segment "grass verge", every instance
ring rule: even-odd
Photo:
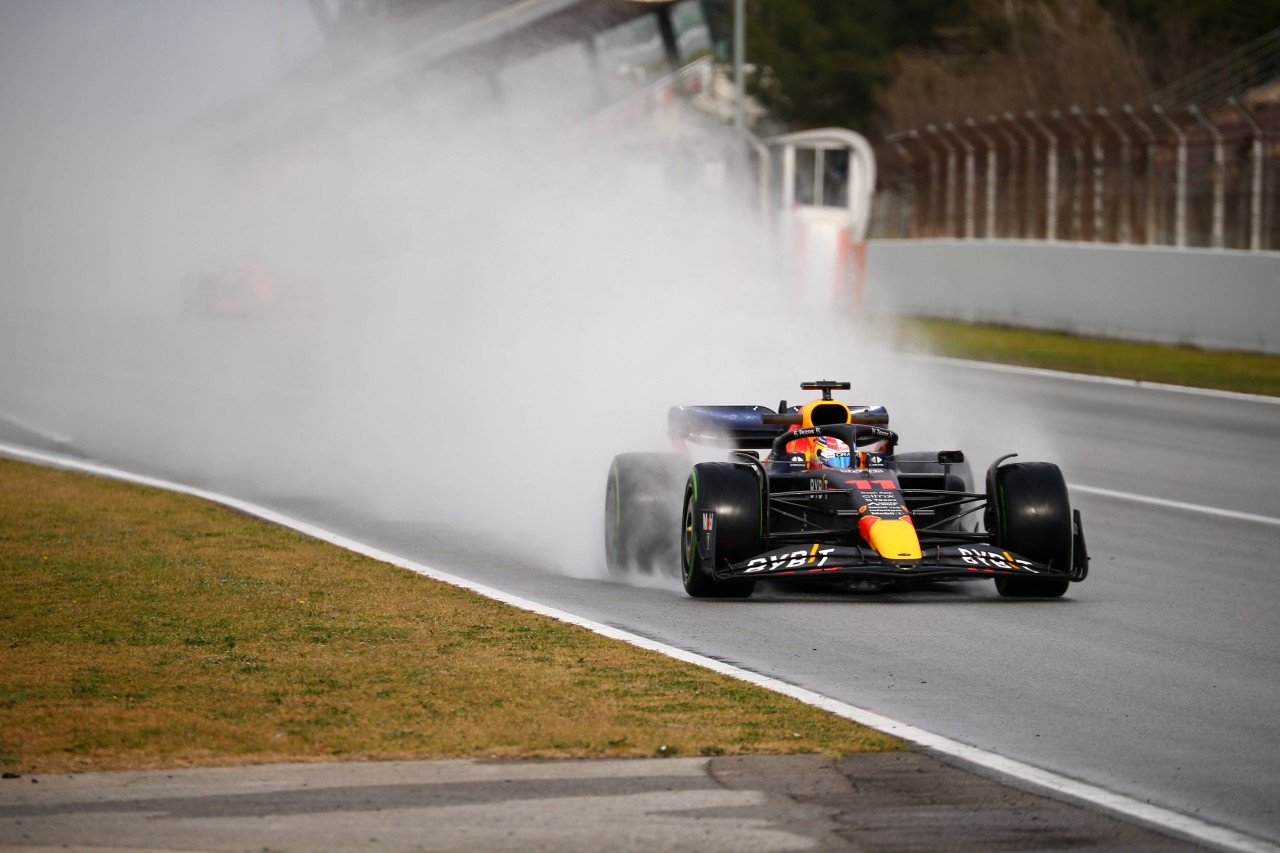
[[[1251,353],[1222,351],[1081,337],[1068,334],[917,318],[897,321],[897,334],[904,348],[961,358],[1220,390],[1280,396],[1280,357]]]
[[[255,520],[196,498],[0,459],[0,769],[35,772],[320,760],[455,757],[527,758],[862,751],[902,749],[899,741],[779,695],[454,588]]]

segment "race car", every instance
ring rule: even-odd
[[[1010,462],[1017,454],[1002,456],[988,468],[983,491],[976,491],[962,450],[898,453],[898,435],[888,428],[888,412],[883,406],[849,405],[833,398],[832,392],[850,390],[850,383],[824,380],[801,383],[801,389],[822,395],[800,406],[721,405],[672,407],[667,418],[675,453],[624,453],[613,459],[606,487],[605,556],[611,572],[679,570],[685,591],[694,598],[746,598],[761,579],[869,591],[937,581],[994,580],[998,592],[1005,597],[1059,597],[1087,575],[1089,562],[1079,510],[1072,510],[1059,466],[1044,462]],[[692,447],[723,448],[725,461],[692,461]]]

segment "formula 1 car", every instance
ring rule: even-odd
[[[832,391],[850,389],[849,382],[802,382],[803,391],[821,391],[821,397],[799,406],[675,406],[668,413],[668,431],[678,453],[624,453],[613,459],[606,488],[605,529],[606,559],[611,572],[660,570],[679,565],[685,591],[695,598],[746,598],[759,580],[814,583],[867,591],[927,582],[993,579],[1000,594],[1009,597],[1059,597],[1087,575],[1089,561],[1079,511],[1071,509],[1064,479],[1057,465],[1041,462],[1009,462],[1016,454],[1000,457],[988,468],[984,491],[974,492],[970,469],[961,450],[898,453],[898,435],[888,428],[888,412],[881,406],[849,405],[832,398]],[[689,444],[725,448],[729,460],[691,463]]]

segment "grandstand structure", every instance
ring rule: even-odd
[[[309,0],[313,16],[325,38],[325,49],[281,82],[222,110],[210,123],[227,128],[229,134],[291,135],[323,126],[326,121],[405,110],[440,113],[510,109],[543,93],[529,88],[527,81],[552,74],[561,87],[556,99],[584,117],[633,94],[711,53],[711,34],[698,0],[416,0]]]
[[[326,45],[319,55],[278,84],[209,116],[199,130],[228,163],[268,159],[314,140],[337,136],[352,123],[405,114],[427,116],[442,129],[457,119],[469,127],[486,115],[524,115],[553,124],[563,144],[605,145],[617,156],[619,173],[640,172],[645,180],[738,194],[776,234],[783,254],[791,253],[793,289],[806,304],[858,303],[875,179],[875,153],[860,135],[839,128],[759,138],[737,122],[744,110],[756,125],[763,112],[743,100],[713,49],[726,35],[713,32],[701,0],[308,0]]]

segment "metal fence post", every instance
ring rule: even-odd
[[[951,161],[951,152],[944,142],[942,154],[948,159],[939,161],[937,157],[938,149],[936,145],[927,145],[931,158],[931,168],[935,169],[932,176],[933,184],[931,188],[932,207],[931,218],[934,228],[933,235],[942,234],[949,236],[950,216],[948,195],[950,178],[950,170],[954,165]],[[926,141],[921,136],[921,142]],[[942,142],[941,138],[936,141]]]
[[[941,179],[936,150],[926,142],[916,129],[912,129],[909,133],[910,138],[919,143],[925,152],[929,163],[929,196],[928,219],[926,224],[930,227],[936,227],[940,218],[939,216]]]
[[[1112,130],[1120,140],[1120,157],[1121,193],[1119,209],[1119,224],[1117,239],[1122,244],[1132,243],[1131,203],[1132,187],[1132,151],[1129,137],[1112,117],[1105,107],[1098,107],[1096,113]]]
[[[1103,204],[1103,198],[1105,191],[1105,155],[1098,130],[1079,106],[1071,106],[1071,112],[1085,128],[1090,137],[1091,151],[1091,158],[1093,166],[1093,180],[1091,198],[1092,221],[1091,226],[1091,237],[1094,242],[1103,242],[1105,238],[1105,226]]]
[[[1014,223],[1018,224],[1016,236],[1020,237],[1025,236],[1022,232],[1022,225],[1025,220],[1025,214],[1020,215],[1020,183],[1018,175],[1019,163],[1019,144],[1017,138],[1000,124],[1000,119],[994,115],[990,115],[987,123],[1004,138],[1009,147],[1008,166],[1008,188],[1005,194],[1009,201],[1006,207],[1003,232],[1006,237],[1015,236]]]
[[[1213,248],[1222,249],[1225,244],[1225,153],[1223,135],[1203,113],[1193,104],[1188,106],[1188,111],[1211,135],[1214,141],[1214,170],[1211,244]]]
[[[1045,217],[1046,229],[1046,240],[1053,241],[1057,239],[1057,204],[1058,148],[1056,136],[1038,119],[1033,111],[1027,111],[1026,116],[1040,132],[1044,134],[1048,142],[1046,158],[1046,213]]]
[[[1070,137],[1074,168],[1073,183],[1071,194],[1071,226],[1070,239],[1083,240],[1083,201],[1085,181],[1084,176],[1084,155],[1079,136],[1071,129],[1059,110],[1052,110],[1050,116],[1058,125],[1060,130]]]
[[[1033,223],[1035,212],[1035,201],[1034,194],[1035,190],[1036,160],[1035,135],[1019,124],[1016,116],[1010,112],[1005,112],[1004,117],[1006,122],[1023,137],[1027,144],[1027,160],[1024,183],[1024,208],[1023,217],[1019,227],[1020,236],[1033,238],[1035,229]]]
[[[947,236],[955,236],[954,223],[955,219],[955,188],[956,152],[955,147],[948,142],[935,124],[929,124],[926,130],[941,142],[947,152],[946,163],[946,178],[945,223],[944,230]]]
[[[1178,124],[1169,117],[1159,105],[1153,105],[1152,110],[1158,116],[1170,127],[1177,139],[1177,150],[1176,154],[1177,166],[1175,196],[1175,245],[1181,248],[1186,246],[1187,226],[1187,137]]]
[[[1157,188],[1155,171],[1157,146],[1155,134],[1139,116],[1131,105],[1125,103],[1123,110],[1133,123],[1143,134],[1147,140],[1146,153],[1146,187],[1144,193],[1145,223],[1145,244],[1152,245],[1156,244],[1157,220]]]
[[[992,138],[983,132],[971,116],[965,123],[986,146],[986,181],[985,216],[985,237],[990,240],[996,237],[996,213],[998,156],[996,148]]]
[[[914,179],[915,174],[914,159],[904,144],[900,141],[903,134],[891,134],[885,138],[894,148],[907,166],[908,170]],[[890,216],[885,216],[890,222],[894,221],[894,217]],[[895,202],[897,206],[901,207],[902,203],[899,200]],[[892,233],[885,236],[895,236]],[[908,187],[912,182],[907,182]],[[909,228],[903,230],[909,232]]]
[[[1262,250],[1263,188],[1263,169],[1265,154],[1265,140],[1263,130],[1252,114],[1236,97],[1232,96],[1228,100],[1250,129],[1251,139],[1250,213],[1250,227],[1249,248],[1255,251]]]
[[[957,131],[953,123],[949,122],[944,125],[944,129],[954,137],[965,150],[964,224],[964,238],[969,239],[975,238],[975,221],[976,171],[974,146]]]

